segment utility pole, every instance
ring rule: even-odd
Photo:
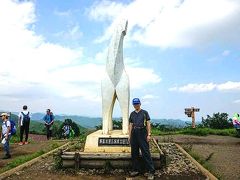
[[[201,110],[198,108],[190,107],[192,108],[185,108],[185,113],[188,117],[192,117],[192,128],[196,128],[195,121],[195,112],[199,112]]]

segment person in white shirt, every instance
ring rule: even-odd
[[[23,107],[23,112],[22,110],[19,114],[19,119],[18,124],[20,128],[20,140],[19,145],[22,145],[30,143],[28,141],[29,128],[30,122],[30,111],[29,113],[28,108],[25,104]],[[25,141],[23,141],[23,136],[25,130]]]
[[[3,144],[4,150],[6,153],[6,154],[3,158],[3,159],[7,159],[11,158],[9,147],[9,143],[11,135],[10,131],[11,129],[11,124],[9,120],[8,119],[8,114],[6,113],[2,113],[1,116],[3,122],[2,123],[2,128],[1,139]]]

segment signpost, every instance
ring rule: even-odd
[[[192,117],[192,128],[193,128],[197,127],[195,125],[195,112],[199,112],[201,110],[198,108],[190,107],[192,108],[185,108],[185,113],[188,117]]]

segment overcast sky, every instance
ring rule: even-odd
[[[101,83],[102,75],[105,69],[105,64],[109,42],[114,28],[122,18],[126,18],[129,22],[128,31],[124,41],[124,61],[126,70],[130,77],[131,99],[138,96],[142,101],[142,107],[150,112],[151,118],[176,118],[187,119],[184,114],[184,108],[193,106],[201,109],[197,115],[198,119],[214,112],[228,112],[231,116],[235,112],[240,112],[240,0],[157,0],[117,1],[67,0],[63,1],[55,0],[0,0],[0,101],[0,110],[17,111],[21,110],[23,104],[27,104],[32,112],[44,112],[46,108],[51,108],[56,114],[76,114],[97,117],[101,117]],[[114,110],[114,116],[120,116],[119,104]]]

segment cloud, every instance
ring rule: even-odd
[[[68,17],[72,15],[72,11],[70,10],[64,11],[60,11],[56,9],[56,11],[55,9],[53,13],[57,16],[64,17]]]
[[[216,86],[215,84],[211,83],[207,84],[188,84],[184,86],[180,87],[175,87],[168,89],[171,91],[177,91],[181,92],[194,93],[205,92],[212,91]]]
[[[113,1],[102,0],[104,1],[95,2],[90,9],[87,10],[90,18],[96,20],[100,21],[111,20],[117,17],[117,15],[121,13],[125,7],[122,3],[118,3]]]
[[[151,99],[158,98],[158,97],[151,94],[147,94],[143,96],[142,99],[146,100]]]
[[[219,91],[239,91],[240,89],[240,82],[236,82],[228,81],[228,82],[221,84],[218,85],[217,88]]]
[[[41,84],[41,88],[42,90],[50,84],[53,84],[47,88],[51,91],[51,86],[54,86],[54,81],[49,82],[49,74],[54,70],[70,64],[74,63],[82,58],[82,48],[71,49],[60,45],[47,42],[43,36],[37,35],[32,27],[36,21],[35,9],[35,5],[30,1],[19,2],[17,1],[2,0],[0,3],[0,21],[1,25],[0,32],[0,47],[1,51],[0,55],[1,71],[0,75],[1,95],[5,92],[12,93],[12,95],[21,92],[32,92],[32,87],[37,84]]]
[[[234,42],[238,43],[240,38],[240,23],[239,19],[240,7],[240,2],[237,0],[210,0],[212,1],[204,0],[198,0],[194,1],[188,0],[178,0],[164,1],[154,0],[150,2],[143,0],[133,1],[128,4],[104,0],[105,1],[96,2],[88,11],[89,18],[99,21],[105,20],[111,22],[110,23],[103,36],[99,37],[96,42],[102,42],[110,38],[110,35],[116,25],[120,19],[125,18],[129,20],[128,35],[130,39],[146,45],[164,48],[172,48],[187,47],[207,45],[213,42]]]
[[[74,25],[67,29],[68,30],[58,32],[54,34],[54,36],[62,38],[65,40],[78,41],[83,35],[83,34],[80,30],[80,26],[77,24]]]
[[[233,103],[238,104],[240,104],[240,99],[236,99],[238,100],[234,100]]]
[[[47,41],[44,36],[37,34],[34,30],[34,26],[37,19],[35,12],[35,4],[31,1],[26,1],[22,2],[6,0],[1,0],[0,3],[0,50],[1,48],[0,59],[1,68],[0,77],[0,96],[2,100],[2,105],[0,105],[0,109],[6,108],[13,109],[18,104],[27,103],[31,104],[35,111],[46,106],[57,107],[63,111],[74,111],[69,108],[75,108],[74,112],[78,112],[76,103],[81,103],[83,104],[92,103],[95,108],[95,101],[100,105],[101,97],[101,81],[105,68],[105,61],[106,49],[102,54],[92,55],[99,58],[100,63],[86,61],[91,57],[84,57],[84,47],[69,48],[56,43],[52,43]],[[131,89],[139,89],[146,85],[159,83],[161,79],[151,68],[138,68],[134,62],[139,61],[132,58],[126,58],[126,63],[130,64],[127,69],[130,79],[131,85]],[[77,23],[66,32],[61,33],[69,38],[76,38],[81,30]],[[64,108],[57,104],[62,102],[70,107]]]
[[[230,52],[229,50],[225,50],[222,52],[222,56],[227,56],[231,53]]]
[[[105,70],[105,65],[101,65],[88,63],[89,64],[78,65],[78,66],[62,68],[52,73],[52,74],[49,78],[50,82],[54,81],[54,88],[56,88],[56,92],[60,94],[65,97],[80,97],[94,101],[99,100],[101,96],[101,81],[103,77]],[[158,75],[156,75],[152,69],[141,68],[137,67],[127,67],[126,70],[130,80],[130,86],[131,90],[135,90],[143,87],[147,85],[160,83],[161,79]]]
[[[215,90],[217,90],[221,92],[232,91],[240,91],[240,82],[235,82],[229,81],[224,83],[218,84],[211,83],[201,84],[196,84],[198,83],[192,84],[188,84],[180,87],[174,86],[176,87],[169,88],[169,91],[173,91],[189,93],[194,93],[209,92]]]

